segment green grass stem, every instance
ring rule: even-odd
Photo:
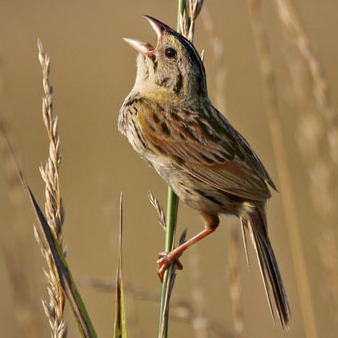
[[[165,251],[168,252],[172,250],[176,230],[176,226],[178,207],[178,202],[179,200],[177,196],[170,186],[168,188],[167,210],[166,215],[166,224],[165,247]],[[166,300],[168,292],[169,284],[169,273],[171,269],[167,269],[164,274],[163,282],[162,286],[161,303],[160,311],[159,332],[159,337],[167,338],[168,334],[169,311],[166,305]],[[178,0],[178,7],[177,30],[179,32],[181,32],[180,20],[183,13],[186,5],[184,0]]]

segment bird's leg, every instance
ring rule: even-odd
[[[215,231],[219,223],[219,219],[217,215],[211,215],[204,213],[200,213],[204,221],[205,227],[202,231],[173,250],[169,252],[159,252],[159,258],[157,261],[158,268],[157,269],[158,275],[163,282],[163,276],[166,269],[175,261],[179,269],[183,269],[183,265],[179,262],[178,258],[184,251],[197,242],[204,238],[210,234]]]

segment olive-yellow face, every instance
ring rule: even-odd
[[[141,42],[136,40],[124,39],[133,47],[139,51],[137,62],[137,74],[135,86],[137,90],[141,91],[147,95],[156,98],[160,94],[164,100],[166,96],[171,100],[188,100],[193,97],[207,97],[207,91],[204,66],[197,52],[192,44],[186,39],[168,26],[153,18],[146,17],[149,21],[157,34],[158,40],[155,48],[148,43]]]

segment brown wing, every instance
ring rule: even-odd
[[[143,103],[138,111],[138,122],[146,139],[156,153],[169,156],[175,161],[190,175],[219,190],[241,197],[254,200],[265,200],[271,196],[266,182],[275,189],[274,185],[261,162],[245,140],[230,124],[223,115],[210,105],[211,111],[196,112],[188,111],[174,111],[169,113]]]

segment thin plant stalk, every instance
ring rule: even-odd
[[[46,219],[44,216],[23,176],[19,167],[17,165],[17,170],[22,183],[27,193],[42,230],[44,236],[34,226],[34,234],[37,241],[41,248],[41,252],[47,263],[49,269],[45,273],[49,283],[48,292],[50,297],[48,302],[43,300],[43,306],[51,328],[51,334],[53,338],[63,338],[67,336],[67,326],[64,319],[64,309],[66,297],[67,297],[71,305],[83,337],[97,337],[79,293],[72,277],[71,271],[67,265],[65,258],[65,249],[62,243],[62,229],[64,218],[63,206],[60,192],[59,175],[59,167],[61,160],[60,147],[60,141],[58,131],[58,121],[53,112],[53,89],[49,82],[50,61],[49,57],[43,53],[42,43],[38,39],[38,57],[42,68],[44,93],[43,104],[43,119],[48,133],[49,141],[49,154],[46,165],[40,167],[40,172],[46,186],[45,190],[46,200],[45,207]]]
[[[168,194],[167,211],[166,224],[165,247],[165,251],[168,252],[172,250],[175,236],[177,216],[178,204],[179,199],[172,189],[168,186]],[[165,272],[163,279],[161,298],[160,316],[159,327],[159,332],[160,336],[166,338],[168,333],[168,327],[169,315],[168,306],[166,306],[170,284],[170,279],[169,277],[172,270],[170,266]]]
[[[49,143],[49,154],[45,166],[40,166],[40,172],[45,184],[45,197],[46,195],[45,209],[46,217],[51,230],[60,247],[64,251],[62,240],[62,227],[64,219],[64,215],[59,182],[59,168],[61,160],[60,147],[60,140],[58,132],[58,120],[53,111],[53,88],[50,83],[49,77],[50,67],[50,60],[48,56],[43,53],[41,40],[38,40],[38,57],[42,70],[44,95],[42,105],[43,120],[48,133]],[[64,319],[65,296],[50,250],[43,245],[43,240],[37,236],[36,238],[41,247],[41,251],[47,263],[48,268],[45,272],[49,285],[47,288],[49,295],[49,302],[44,299],[43,305],[46,315],[49,321],[53,337],[58,338],[63,338],[67,336],[67,326]],[[38,235],[37,230],[34,234]]]
[[[178,202],[179,200],[177,196],[170,186],[168,186],[168,194],[166,220],[165,250],[167,252],[171,251],[173,246],[176,229],[177,216],[178,208]],[[171,267],[165,271],[163,279],[161,299],[160,315],[159,326],[159,336],[166,338],[168,335],[168,330],[169,314],[168,305],[166,307],[168,290],[170,282],[169,278],[171,270]],[[181,28],[180,22],[186,6],[185,0],[178,0],[178,7],[177,30],[180,34]]]
[[[116,279],[116,286],[115,313],[114,334],[114,338],[127,338],[126,319],[125,309],[124,290],[122,274],[122,243],[123,221],[123,195],[121,191],[120,198],[120,213],[119,236],[119,242],[118,259]]]
[[[11,152],[7,145],[6,129],[8,131],[5,118],[0,111],[0,156],[3,162],[5,170],[5,177],[8,184],[8,190],[10,199],[14,208],[13,220],[10,224],[16,239],[9,247],[9,243],[3,243],[1,250],[4,260],[10,284],[9,285],[13,301],[14,309],[13,314],[16,318],[20,331],[20,336],[24,338],[39,337],[39,325],[37,315],[35,311],[33,311],[32,294],[29,281],[32,273],[28,267],[29,258],[27,252],[26,230],[25,207],[25,201],[22,191],[21,181],[18,178],[16,168],[12,158]]]
[[[249,5],[255,42],[260,64],[266,99],[268,116],[271,138],[273,146],[275,158],[277,165],[280,183],[283,188],[282,200],[285,212],[286,222],[293,259],[294,268],[296,272],[296,279],[303,319],[306,337],[314,338],[318,337],[314,308],[311,296],[310,288],[307,269],[297,212],[295,199],[292,187],[290,174],[281,124],[280,113],[276,94],[275,77],[271,63],[271,57],[266,32],[262,24],[261,15],[260,1],[254,0],[250,0]]]
[[[195,22],[200,12],[203,5],[203,0],[178,0],[178,7],[177,32],[181,34],[192,42],[194,33]],[[160,318],[159,337],[167,337],[168,328],[169,308],[170,297],[173,287],[176,275],[175,273],[176,265],[173,263],[165,272],[163,285],[162,288],[161,307]],[[172,189],[169,186],[168,191],[167,218],[166,227],[166,238],[165,249],[167,253],[173,249],[177,217],[178,203],[178,198]],[[180,240],[180,244],[184,244],[186,233],[186,229],[182,234]]]
[[[66,262],[61,248],[39,206],[23,175],[5,129],[0,120],[0,134],[4,141],[12,162],[14,169],[18,176],[31,204],[33,210],[36,216],[44,237],[44,241],[41,234],[36,234],[36,237],[43,251],[49,250],[51,254],[62,288],[70,303],[79,326],[79,328],[83,337],[96,338],[97,336],[94,329],[76,286],[70,270]],[[34,226],[35,234],[38,229]],[[40,239],[44,242],[40,243]]]

